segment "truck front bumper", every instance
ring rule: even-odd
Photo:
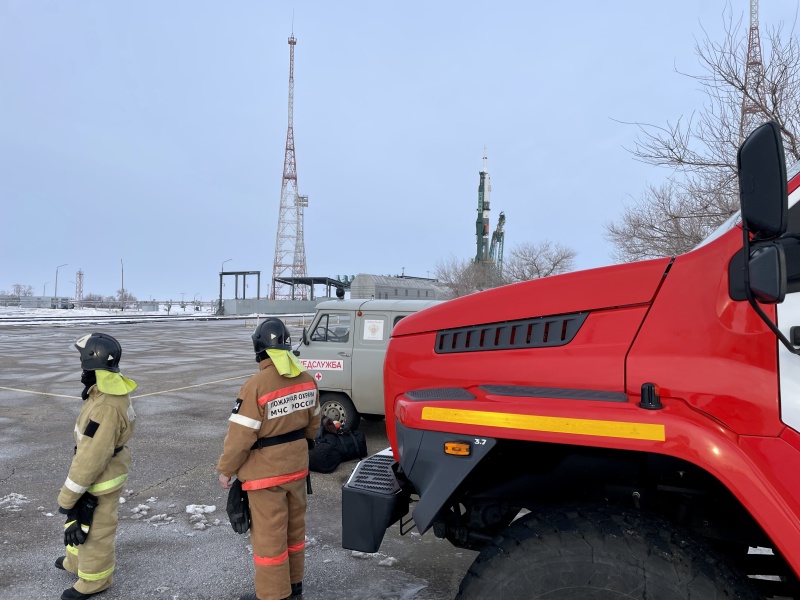
[[[394,460],[391,448],[387,449],[360,461],[343,487],[342,496],[342,548],[370,553],[377,552],[384,536],[386,529],[408,513],[411,487],[407,482],[401,483],[396,476],[397,464]]]

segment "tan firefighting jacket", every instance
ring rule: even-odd
[[[67,478],[58,496],[58,505],[66,509],[72,508],[79,498],[87,491],[94,495],[103,495],[119,489],[126,481],[131,461],[131,455],[127,447],[123,447],[132,436],[135,424],[135,414],[128,394],[118,395],[101,392],[96,383],[89,388],[88,396],[76,421],[74,432],[76,449]],[[131,384],[136,385],[130,380],[126,380]]]
[[[259,370],[241,388],[230,418],[222,454],[216,467],[218,472],[227,476],[236,475],[243,483],[243,489],[261,489],[304,478],[308,473],[308,455],[306,439],[313,439],[318,431],[321,419],[317,385],[309,373],[304,371],[295,377],[289,378],[279,374],[270,358],[259,362]],[[285,434],[303,429],[303,437],[294,441],[268,446],[251,451],[252,446],[260,438]]]

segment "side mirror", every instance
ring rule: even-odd
[[[786,167],[783,146],[779,126],[772,120],[755,129],[742,144],[737,155],[742,220],[746,229],[753,233],[756,240],[766,240],[778,238],[786,231],[788,224],[788,197]]]
[[[763,304],[774,304],[783,302],[786,294],[787,283],[785,254],[782,246],[777,243],[770,243],[758,247],[752,254],[748,266],[749,270],[750,288],[755,299]]]
[[[303,345],[309,345],[309,341],[307,329],[308,328],[304,327],[302,333],[302,337],[301,337]]]

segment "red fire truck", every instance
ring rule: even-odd
[[[461,583],[458,598],[648,599],[800,597],[800,355],[800,177],[793,168],[788,179],[779,127],[770,121],[755,131],[738,150],[741,211],[699,246],[684,255],[565,274],[485,291],[428,308],[401,321],[392,333],[384,365],[385,413],[391,448],[361,461],[343,488],[343,548],[376,553],[387,528],[400,521],[401,533],[413,525],[461,547],[481,551]]]

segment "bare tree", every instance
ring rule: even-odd
[[[548,240],[544,240],[538,243],[524,242],[513,247],[503,265],[504,278],[509,282],[518,282],[541,278],[571,271],[575,268],[576,250]]]
[[[31,285],[18,284],[14,284],[12,287],[14,295],[19,296],[33,296],[33,289]]]
[[[448,259],[440,261],[436,264],[434,272],[437,280],[448,290],[448,298],[454,298],[470,294],[482,290],[500,286],[504,283],[497,268],[491,263],[476,263],[469,259],[462,260],[452,256]]]
[[[767,120],[775,120],[781,127],[787,160],[792,164],[800,158],[800,45],[792,30],[785,36],[782,25],[768,29],[762,39],[762,44],[763,80],[760,86],[746,85],[745,77],[747,61],[749,22],[735,21],[729,8],[723,16],[725,36],[721,43],[706,37],[694,46],[701,72],[694,74],[677,72],[696,81],[707,98],[704,107],[687,118],[681,117],[665,126],[637,123],[639,135],[631,152],[636,160],[672,170],[668,183],[660,186],[648,186],[641,199],[625,209],[620,221],[606,225],[606,237],[613,246],[614,257],[621,262],[677,254],[690,249],[738,210],[738,187],[736,167],[736,154],[740,141],[740,125],[744,135]],[[759,114],[742,123],[742,107],[744,94]]]

